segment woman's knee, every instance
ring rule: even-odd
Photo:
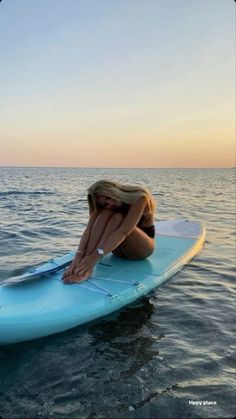
[[[106,224],[106,227],[104,233],[105,236],[112,234],[115,230],[119,228],[122,222],[124,217],[119,213],[114,213],[113,211],[113,215],[110,218]]]
[[[99,220],[99,222],[103,222],[102,221],[106,222],[113,216],[114,212],[112,210],[108,209],[104,209],[100,211],[99,211],[97,215],[97,220]]]
[[[98,222],[102,222],[102,221],[110,225],[120,225],[124,218],[124,215],[122,214],[109,209],[105,209],[101,211],[100,211],[97,218],[100,221]]]
[[[122,220],[123,222],[124,216],[122,213],[115,212],[115,214],[114,212],[110,220],[111,221],[116,224],[121,224]]]

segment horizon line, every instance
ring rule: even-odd
[[[15,165],[0,165],[0,168],[30,168],[35,169],[39,168],[44,169],[235,169],[236,167],[236,166],[217,166],[211,167],[205,166],[203,167],[199,166],[191,167],[173,166],[145,167],[138,166],[140,167],[133,167],[111,166],[45,166]]]

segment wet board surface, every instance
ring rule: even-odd
[[[74,251],[45,263],[36,268],[29,271],[22,275],[3,281],[0,288],[0,341],[1,345],[34,339],[64,331],[96,319],[111,313],[129,304],[162,284],[192,259],[201,249],[205,240],[205,229],[200,223],[184,220],[172,220],[156,222],[156,244],[155,251],[151,257],[145,260],[135,261],[118,258],[111,254],[106,255],[96,266],[90,279],[79,284],[67,285],[63,283],[62,276],[65,268],[73,258]]]

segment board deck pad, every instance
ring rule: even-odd
[[[119,309],[159,286],[178,271],[201,250],[205,239],[205,229],[198,223],[185,220],[172,220],[156,222],[156,247],[152,256],[144,260],[131,260],[119,258],[110,253],[103,258],[96,266],[91,277],[87,280],[79,284],[68,285],[63,283],[62,276],[65,268],[74,257],[74,251],[45,263],[34,269],[29,271],[22,275],[3,281],[0,288],[0,344],[8,344],[37,338],[60,332],[99,318]]]

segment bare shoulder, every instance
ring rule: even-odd
[[[132,204],[131,204],[129,209],[128,214],[132,212],[134,213],[136,211],[141,212],[139,211],[144,211],[147,204],[147,200],[145,196],[143,196],[139,198]]]
[[[143,227],[150,226],[154,224],[154,214],[149,211],[148,208],[148,201],[146,197],[145,196],[140,198],[135,202],[134,207],[134,212],[136,212],[137,211],[140,215],[140,209],[141,211],[141,216],[144,216],[144,220],[142,224]]]
[[[134,204],[131,205],[134,206],[143,206],[147,204],[147,202],[148,202],[146,197],[144,196],[142,196],[136,200]]]
[[[141,217],[143,213],[147,203],[147,201],[145,197],[140,197],[134,204],[130,205],[130,206],[129,210],[120,227],[120,228],[125,234],[129,234],[132,230],[137,224]]]

